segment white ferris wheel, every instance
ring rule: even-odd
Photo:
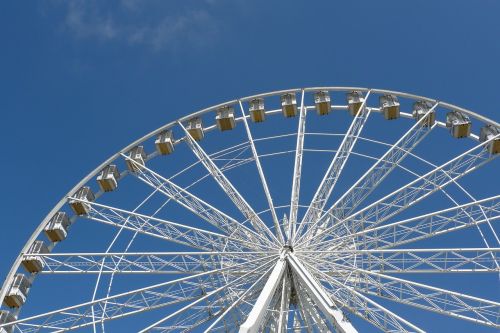
[[[500,125],[474,112],[433,99],[395,91],[347,87],[320,87],[271,92],[229,101],[182,117],[163,126],[131,144],[105,161],[69,191],[40,223],[14,263],[1,289],[0,332],[59,332],[72,330],[94,332],[347,332],[366,331],[405,332],[439,331],[440,320],[494,330],[500,328],[499,256],[500,242],[496,231],[500,214],[499,175]]]

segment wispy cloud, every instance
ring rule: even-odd
[[[144,45],[150,47],[155,50],[174,49],[184,46],[203,46],[214,40],[221,28],[219,21],[212,16],[211,10],[214,5],[213,0],[202,3],[196,2],[197,5],[176,8],[175,11],[169,10],[168,2],[162,1],[154,1],[145,3],[135,0],[123,0],[115,6],[111,7],[104,2],[94,0],[66,2],[56,1],[51,3],[64,9],[64,30],[77,38],[84,39],[95,39],[105,42],[120,42],[131,46]]]
[[[181,15],[164,17],[158,24],[142,27],[130,32],[128,38],[130,43],[137,44],[146,44],[151,46],[157,50],[167,47],[177,47],[181,44],[185,43],[189,43],[190,45],[203,46],[215,37],[218,28],[213,19],[206,11],[191,11]]]
[[[122,27],[118,27],[114,22],[112,15],[105,15],[99,12],[98,7],[82,1],[71,1],[67,3],[67,12],[65,18],[65,26],[78,37],[82,38],[89,37],[96,37],[100,39],[107,40],[118,38],[121,33]]]

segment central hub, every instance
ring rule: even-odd
[[[290,253],[293,253],[293,247],[289,245],[285,245],[282,247],[281,256],[279,257],[283,258],[288,257],[286,256]]]

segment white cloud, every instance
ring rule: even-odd
[[[118,37],[119,33],[120,33],[111,16],[104,16],[97,12],[96,8],[90,6],[84,2],[77,1],[73,1],[68,3],[67,13],[65,19],[65,24],[70,31],[78,37],[97,37],[101,39],[108,40]]]
[[[201,46],[205,45],[214,39],[219,29],[219,24],[210,13],[206,5],[199,9],[192,9],[178,10],[175,14],[170,12],[165,6],[165,2],[150,2],[146,9],[138,0],[122,0],[116,8],[111,9],[104,6],[102,2],[89,0],[86,1],[56,2],[60,6],[64,6],[65,11],[64,26],[66,31],[78,38],[95,39],[102,41],[110,41],[126,43],[128,45],[145,45],[157,50],[177,48],[188,45]]]
[[[177,47],[181,44],[187,43],[192,45],[203,46],[209,40],[213,38],[217,28],[213,21],[212,17],[205,11],[192,11],[181,15],[164,17],[158,24],[144,27],[131,31],[129,38],[130,42],[136,44],[146,44],[150,45],[157,50],[167,47]]]

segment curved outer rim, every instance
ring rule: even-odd
[[[2,302],[6,294],[8,286],[13,277],[17,273],[21,263],[22,255],[28,251],[30,246],[38,237],[51,217],[60,210],[67,201],[67,198],[74,194],[78,189],[86,184],[100,172],[105,166],[109,164],[134,147],[147,140],[152,138],[161,132],[172,127],[178,122],[184,122],[194,117],[203,115],[226,105],[232,105],[240,102],[245,102],[255,98],[262,98],[280,95],[287,93],[296,93],[301,91],[310,92],[321,90],[346,92],[355,90],[363,92],[370,92],[378,94],[392,94],[399,97],[430,102],[433,103],[439,103],[439,106],[445,109],[459,111],[488,125],[492,125],[500,128],[500,124],[488,118],[467,109],[448,103],[422,96],[390,90],[358,87],[343,87],[327,86],[325,87],[315,87],[280,90],[258,94],[224,102],[195,112],[168,123],[138,139],[114,154],[92,171],[72,188],[53,208],[46,216],[32,234],[20,252],[6,277],[0,290],[0,302]]]

